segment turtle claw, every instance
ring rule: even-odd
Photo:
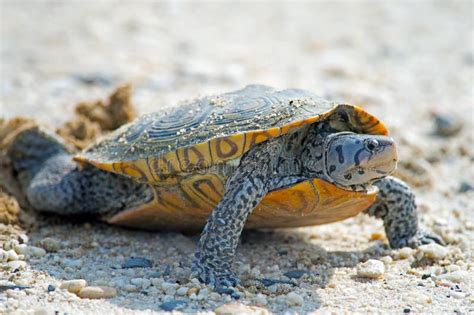
[[[407,245],[410,247],[415,248],[419,247],[419,246],[428,244],[432,243],[436,243],[440,245],[445,246],[445,244],[441,237],[434,233],[425,230],[421,230],[414,236],[409,240]]]
[[[214,291],[221,294],[227,294],[232,295],[236,292],[235,288],[240,282],[239,278],[231,271],[225,271],[219,272],[211,269],[207,267],[204,267],[198,264],[194,264],[193,269],[193,275],[197,277],[201,282],[214,286]]]

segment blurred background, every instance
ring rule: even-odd
[[[473,21],[471,1],[359,1],[239,2],[217,1],[184,2],[178,1],[17,1],[1,0],[1,92],[0,116],[33,115],[46,123],[57,125],[69,118],[76,102],[105,96],[120,83],[131,82],[135,86],[134,101],[140,112],[147,112],[174,105],[179,101],[210,93],[221,93],[252,83],[269,84],[280,88],[293,87],[309,89],[325,97],[366,106],[390,124],[396,124],[405,119],[419,120],[426,113],[413,111],[420,107],[433,106],[457,110],[468,109],[472,112]]]

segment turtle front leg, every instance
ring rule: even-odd
[[[434,233],[420,229],[417,214],[417,208],[415,200],[415,196],[409,187],[401,180],[391,176],[385,178],[374,183],[379,189],[376,202],[364,212],[372,216],[383,219],[386,235],[392,248],[413,247],[417,247],[424,244],[435,242],[439,244],[443,244],[442,239]]]
[[[197,274],[201,281],[214,285],[216,291],[222,293],[233,293],[232,287],[238,284],[238,279],[231,270],[232,264],[241,233],[247,218],[252,211],[259,203],[267,193],[269,184],[274,168],[274,159],[278,156],[281,149],[281,141],[276,140],[266,142],[255,147],[242,159],[239,167],[226,183],[226,191],[222,199],[210,215],[201,235],[193,264],[193,272]]]

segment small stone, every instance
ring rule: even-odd
[[[392,263],[393,261],[392,257],[390,256],[384,256],[380,258],[380,262],[381,261],[386,265],[388,265]]]
[[[440,274],[442,275],[437,276],[437,278],[443,280],[447,280],[455,283],[468,282],[470,278],[469,275],[468,271],[458,270],[456,271],[451,272],[444,274]]]
[[[257,305],[263,306],[268,304],[267,297],[263,294],[260,293],[255,296],[254,301]]]
[[[161,287],[161,286],[164,281],[163,279],[159,278],[151,278],[151,282],[153,286],[158,287],[158,288]]]
[[[33,246],[25,246],[27,247],[21,249],[24,251],[20,254],[23,254],[29,257],[42,257],[46,255],[46,251],[42,248]],[[22,244],[18,246],[25,245],[26,244]]]
[[[284,274],[285,276],[289,278],[298,279],[302,277],[304,275],[309,273],[308,271],[304,270],[292,270],[285,273]]]
[[[400,259],[406,259],[413,256],[415,252],[412,248],[406,247],[399,249],[396,255],[397,258]]]
[[[126,269],[129,268],[151,268],[152,266],[152,261],[148,259],[141,257],[133,257],[129,259],[123,264],[122,263],[122,268]]]
[[[61,245],[60,241],[50,237],[46,237],[48,238],[45,238],[40,242],[42,247],[48,252],[57,252],[61,247]]]
[[[172,300],[161,304],[160,307],[162,310],[167,311],[171,311],[180,309],[184,308],[187,304],[188,303],[182,300]]]
[[[54,285],[50,284],[49,284],[47,288],[48,293],[49,292],[51,292],[55,291],[56,287]]]
[[[264,308],[263,308],[255,306],[249,306],[241,303],[235,302],[231,302],[220,306],[213,311],[218,315],[238,315],[242,314],[263,315],[267,315],[270,313]]]
[[[422,252],[424,256],[433,260],[440,260],[444,258],[448,253],[448,249],[438,244],[434,243],[429,243],[431,244],[423,245],[418,247],[418,250]]]
[[[286,299],[285,301],[287,305],[292,306],[299,306],[303,305],[304,301],[302,297],[298,294],[294,292],[291,292],[286,295]]]
[[[382,277],[385,272],[385,267],[383,262],[378,260],[370,259],[369,260],[363,263],[358,264],[357,267],[357,275],[360,277],[366,278],[375,279]]]
[[[177,295],[181,296],[185,296],[187,294],[188,290],[188,288],[186,287],[180,287],[176,292]]]
[[[434,112],[432,115],[434,119],[435,129],[435,133],[440,136],[448,137],[453,136],[460,132],[463,127],[463,124],[460,118],[447,113]]]
[[[87,284],[86,280],[82,279],[76,279],[72,280],[64,281],[59,287],[60,289],[64,289],[68,291],[69,292],[77,294],[80,290],[87,286]]]
[[[209,290],[208,288],[204,288],[200,290],[198,296],[197,294],[197,299],[199,300],[203,300],[208,298],[209,294]]]
[[[458,190],[459,193],[466,193],[466,192],[474,190],[474,185],[470,184],[469,182],[463,181],[463,183],[462,181]]]
[[[123,290],[127,291],[128,292],[136,292],[137,290],[137,286],[131,284],[127,284],[123,286]]]
[[[90,287],[85,287],[80,290],[77,295],[82,298],[96,299],[111,298],[115,297],[117,294],[117,292],[115,288],[103,286],[88,286]]]
[[[16,246],[15,247],[14,249],[17,254],[23,254],[23,256],[26,252],[28,247],[28,245],[24,244],[20,244]]]
[[[151,285],[151,281],[147,279],[143,278],[134,278],[133,280],[132,278],[130,282],[138,287],[141,287],[142,289],[146,289]]]
[[[384,234],[383,234],[379,232],[374,232],[376,233],[372,233],[370,237],[370,239],[375,241],[376,240],[380,240],[384,238]]]
[[[6,252],[7,254],[7,261],[16,261],[20,260],[18,254],[12,249],[11,249]]]
[[[199,291],[199,288],[193,287],[194,288],[189,288],[189,290],[187,290],[187,296],[191,296],[193,294],[197,295]]]

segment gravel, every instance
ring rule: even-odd
[[[55,129],[72,117],[76,103],[106,98],[118,84],[130,82],[135,86],[133,101],[140,113],[165,109],[197,96],[230,91],[251,83],[263,83],[281,88],[294,87],[308,89],[326,98],[360,105],[383,120],[399,145],[401,162],[397,174],[414,187],[422,226],[440,234],[448,245],[442,249],[434,246],[423,249],[389,250],[381,221],[363,215],[329,225],[288,230],[245,232],[233,267],[243,283],[237,288],[238,302],[189,277],[198,234],[155,233],[110,226],[93,220],[88,221],[24,212],[22,229],[10,224],[0,225],[0,274],[13,285],[30,287],[24,290],[0,289],[0,313],[39,314],[154,314],[164,312],[160,305],[174,301],[185,301],[180,311],[186,313],[322,313],[444,313],[474,313],[472,245],[474,241],[473,207],[474,190],[460,189],[462,183],[474,183],[473,161],[472,76],[474,51],[471,47],[473,24],[471,3],[426,1],[409,3],[385,2],[283,3],[245,3],[119,2],[55,3],[6,1],[1,3],[2,39],[0,98],[0,117],[31,116]],[[116,289],[116,296],[105,299],[86,299],[59,287],[73,279],[87,281],[82,287],[107,287]],[[448,137],[433,133],[433,110],[458,118],[464,127]],[[359,261],[378,260],[386,267],[382,280],[372,281],[356,276]],[[150,261],[135,268],[121,268],[133,256]],[[15,252],[18,247],[27,250],[30,246],[45,249],[38,255]],[[296,270],[309,271],[298,279],[284,274]],[[21,260],[7,260],[12,249]],[[255,279],[268,279],[274,282],[267,286]],[[56,286],[56,290],[48,292],[48,285]]]
[[[384,275],[385,271],[385,266],[383,262],[379,260],[371,259],[368,260],[368,261],[361,263],[357,265],[357,276],[365,278],[376,279],[380,278]]]

